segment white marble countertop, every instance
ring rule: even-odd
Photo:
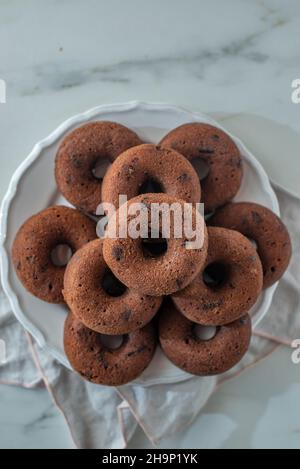
[[[185,2],[177,0],[133,0],[45,1],[0,0],[0,78],[7,83],[7,103],[0,105],[0,198],[4,194],[13,171],[30,151],[35,142],[45,136],[67,117],[99,104],[132,100],[164,101],[202,111],[255,114],[278,121],[296,131],[300,131],[300,106],[291,102],[291,81],[299,76],[300,47],[298,38],[300,27],[300,4],[298,0],[253,0],[189,0]],[[191,427],[183,433],[163,442],[163,447],[300,447],[300,368],[291,363],[290,350],[282,348],[256,367],[220,388]],[[0,448],[73,447],[62,417],[53,405],[45,389],[25,390],[1,385],[0,390]],[[275,167],[262,150],[259,156],[275,179],[296,191],[299,166],[296,154],[284,155],[284,161]],[[244,115],[241,119],[229,120],[228,125],[239,133],[247,127]],[[148,443],[141,432],[136,432],[131,447],[146,447]],[[283,171],[289,156],[298,166]],[[291,142],[299,149],[298,136],[291,130]],[[238,125],[243,120],[243,129]]]

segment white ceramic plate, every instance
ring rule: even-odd
[[[0,241],[1,257],[1,275],[4,290],[8,297],[13,311],[18,319],[32,335],[36,341],[65,366],[70,367],[63,349],[63,325],[66,314],[66,307],[42,302],[27,292],[16,277],[10,257],[12,242],[19,227],[29,216],[55,203],[69,205],[58,192],[54,176],[54,158],[61,139],[70,131],[83,123],[96,120],[109,120],[116,121],[135,130],[144,141],[157,142],[170,130],[184,123],[196,121],[205,122],[221,127],[218,123],[204,114],[194,113],[171,105],[150,103],[131,102],[120,104],[99,106],[67,120],[45,139],[37,143],[30,154],[19,167],[13,176],[2,204]],[[242,186],[235,200],[240,201],[253,201],[264,205],[279,214],[278,202],[264,170],[260,164],[246,148],[239,139],[231,135],[238,146],[244,158],[244,176]],[[147,385],[162,382],[167,383],[186,379],[191,376],[171,364],[158,348],[152,363],[136,381],[137,384]],[[276,285],[263,292],[252,312],[254,326],[258,324],[269,308]]]

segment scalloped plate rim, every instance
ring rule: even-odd
[[[5,246],[8,214],[10,206],[17,193],[18,185],[23,175],[30,167],[41,155],[43,149],[53,144],[71,127],[77,124],[81,124],[93,118],[106,112],[126,112],[137,109],[148,111],[170,111],[187,114],[195,119],[195,121],[200,121],[204,118],[208,121],[222,129],[236,142],[251,159],[263,184],[265,189],[271,197],[273,205],[272,210],[278,215],[280,215],[279,206],[276,196],[272,188],[268,177],[262,165],[254,156],[239,138],[227,131],[220,123],[204,113],[192,111],[183,107],[166,103],[158,102],[147,102],[134,100],[129,102],[99,105],[88,110],[77,114],[67,119],[46,137],[36,143],[30,153],[18,167],[11,178],[8,188],[1,204],[0,223],[0,264],[1,282],[5,293],[8,299],[13,312],[16,317],[23,326],[35,339],[40,347],[44,348],[48,352],[61,363],[70,368],[68,360],[53,348],[47,344],[47,340],[42,332],[26,317],[21,308],[17,297],[11,286],[8,278],[9,270],[9,254]],[[267,312],[271,303],[273,295],[277,287],[278,282],[268,289],[264,299],[264,305],[265,313],[259,318],[253,317],[253,327],[257,326]],[[154,378],[156,379],[148,379],[146,383],[138,383],[138,379],[133,382],[136,384],[149,385],[153,384],[174,382],[174,378],[164,379]],[[190,379],[192,375],[186,374],[177,380]]]

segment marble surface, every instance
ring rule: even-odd
[[[266,150],[257,147],[258,155],[275,179],[296,192],[298,188],[295,167],[299,153],[300,106],[291,102],[291,81],[299,76],[299,54],[300,4],[298,0],[227,0],[190,0],[186,2],[175,0],[146,1],[98,0],[50,0],[43,2],[36,0],[0,0],[0,77],[7,83],[7,103],[0,105],[0,198],[4,194],[10,177],[36,141],[41,139],[66,118],[98,104],[136,99],[168,102],[203,111],[230,113],[236,115],[227,120],[227,126],[247,140],[247,129],[255,130],[252,114],[277,121],[284,126],[288,125],[294,150],[277,152],[276,166]],[[187,431],[163,442],[163,447],[300,447],[300,410],[298,399],[300,388],[300,368],[291,363],[289,349],[281,349],[253,369],[221,387],[192,426]],[[72,442],[62,417],[53,405],[45,389],[25,390],[1,385],[0,390],[0,447],[73,447]],[[136,433],[131,447],[144,447],[148,444],[141,431]],[[261,127],[256,118],[255,123],[258,132]]]

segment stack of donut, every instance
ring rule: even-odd
[[[267,208],[251,202],[232,202],[240,187],[243,175],[243,164],[239,150],[231,138],[221,129],[202,123],[189,123],[172,130],[156,145],[143,143],[133,131],[117,123],[100,121],[83,125],[70,133],[61,142],[55,159],[55,177],[60,192],[75,208],[64,206],[52,206],[33,216],[20,227],[13,244],[12,257],[17,275],[26,289],[41,300],[53,303],[66,303],[69,309],[64,331],[65,352],[73,368],[84,378],[95,383],[115,386],[124,384],[136,379],[151,362],[158,342],[169,360],[188,373],[203,376],[224,373],[237,364],[248,350],[251,337],[251,320],[249,312],[263,290],[279,280],[287,268],[291,255],[291,244],[288,232],[279,218]],[[169,238],[116,237],[109,235],[117,219],[121,225],[129,222],[130,210],[138,202],[148,213],[155,203],[189,205],[193,224],[201,217],[203,238],[201,245],[194,249],[187,249],[187,236],[177,237],[171,233]],[[113,204],[117,211],[108,220],[104,235],[101,239],[96,234],[97,208],[103,202]],[[54,260],[53,253],[59,245],[67,245],[72,255],[70,260],[62,265]],[[206,223],[197,211],[195,203],[204,202]],[[102,177],[96,176],[95,167],[111,164]],[[206,173],[202,178],[196,170],[205,163]],[[120,203],[119,195],[127,195],[127,202]]]

